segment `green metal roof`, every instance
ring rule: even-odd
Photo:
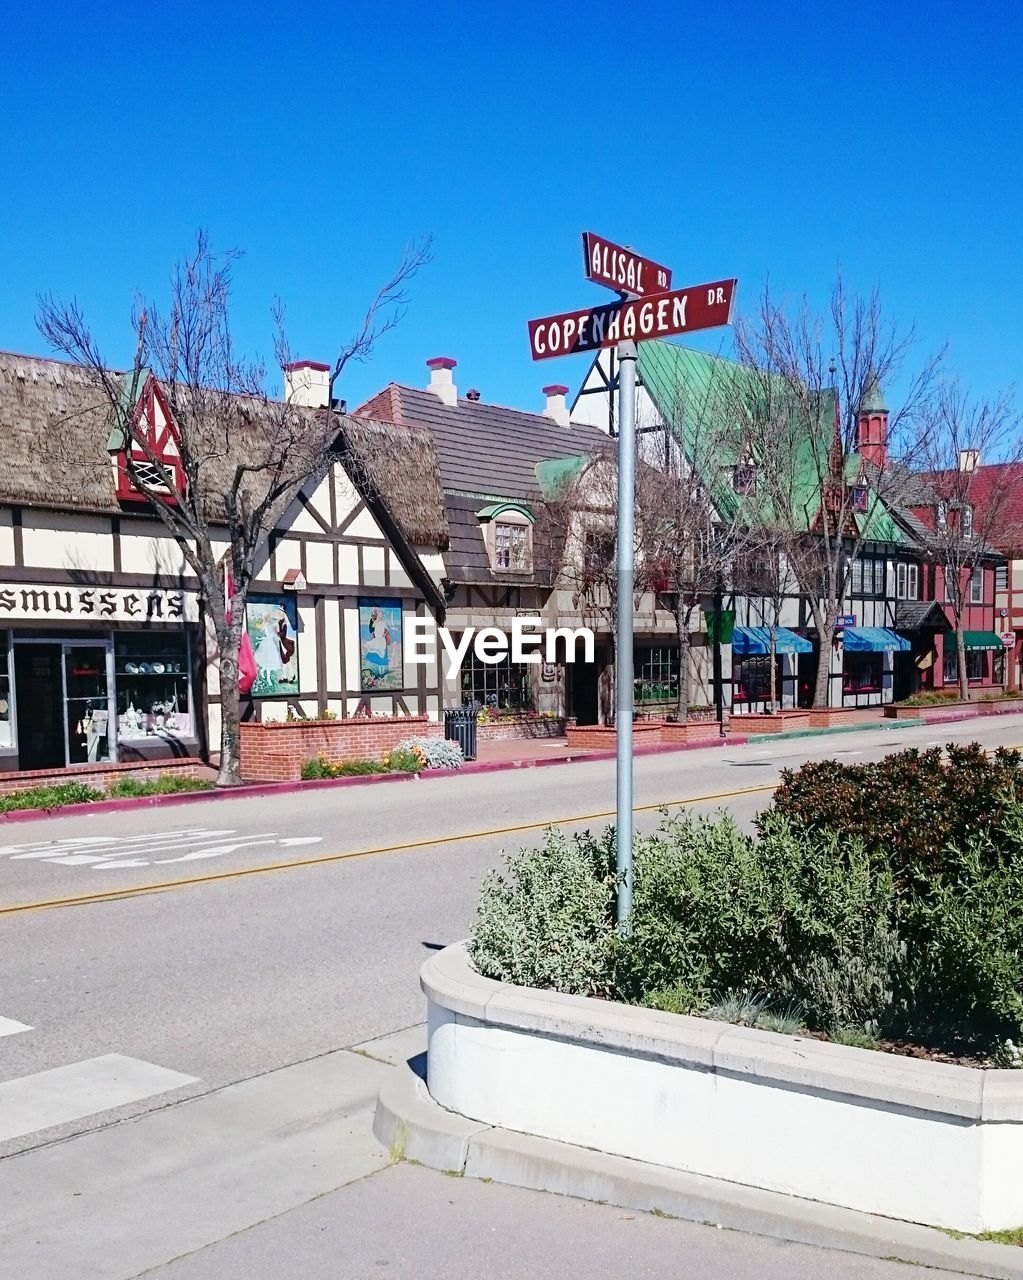
[[[715,402],[724,413],[731,398],[761,394],[760,378],[738,362],[665,341],[638,343],[638,367],[641,381],[665,420],[670,423],[687,460],[700,471],[714,505],[726,521],[746,506],[751,516],[770,521],[771,505],[763,493],[751,498],[734,493],[731,470],[742,461],[726,438],[722,439],[714,424]],[[836,394],[832,388],[823,390],[817,424],[799,431],[801,408],[793,403],[788,426],[793,447],[786,503],[809,530],[821,508],[821,486],[818,463],[830,447],[836,414]],[[876,494],[871,491],[866,512],[854,515],[862,536],[873,540],[904,544],[911,541]],[[860,484],[860,459],[852,454],[846,460],[847,484]],[[780,407],[789,398],[783,378],[773,379]],[[714,445],[713,457],[707,455],[707,422]],[[874,378],[873,384],[879,404],[884,404]]]
[[[528,507],[520,503],[512,501],[505,501],[492,504],[485,507],[476,512],[477,520],[491,520],[509,510],[517,512],[533,522],[535,517]]]
[[[584,469],[591,459],[584,455],[575,455],[541,461],[535,465],[536,479],[542,493],[549,497],[556,493],[565,481],[575,479]]]
[[[150,369],[140,369],[136,383],[134,372],[122,375],[120,403],[115,413],[106,447],[107,453],[116,453],[125,447],[127,425],[135,409],[138,399],[148,382],[150,375]],[[135,395],[132,395],[133,383]]]

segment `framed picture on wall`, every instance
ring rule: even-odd
[[[362,692],[400,689],[404,687],[402,640],[402,608],[400,599],[359,599],[360,686]]]
[[[299,691],[297,640],[297,601],[292,597],[251,595],[246,602],[246,627],[256,663],[257,675],[251,691],[253,697],[293,694]]]

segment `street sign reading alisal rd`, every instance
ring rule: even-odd
[[[615,346],[622,341],[651,340],[730,324],[737,280],[733,278],[548,317],[530,321],[528,325],[532,359],[539,360]]]
[[[641,296],[669,291],[671,284],[671,270],[592,233],[586,231],[583,235],[585,274],[587,278],[617,291]]]

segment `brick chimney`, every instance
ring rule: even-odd
[[[453,381],[452,371],[456,366],[456,360],[445,357],[437,357],[425,361],[431,372],[430,381],[428,387],[445,405],[457,405],[457,388]]]
[[[285,399],[288,403],[299,406],[325,409],[328,405],[330,365],[319,362],[304,360],[294,362],[284,366],[284,391]]]
[[[866,387],[857,410],[856,449],[862,458],[880,469],[886,467],[888,456],[888,421],[889,409],[880,390],[875,372],[871,369]]]
[[[570,426],[570,418],[566,403],[566,397],[569,387],[559,384],[553,384],[543,387],[543,393],[546,397],[546,404],[543,414],[562,426]]]

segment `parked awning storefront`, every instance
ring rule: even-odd
[[[889,629],[880,627],[846,627],[840,635],[846,652],[910,651],[911,647],[910,641]]]
[[[733,655],[739,656],[752,655],[768,655],[771,651],[771,633],[773,629],[775,639],[775,653],[780,654],[803,653],[813,652],[813,644],[809,641],[786,628],[750,627],[735,626],[732,642]]]
[[[990,631],[964,631],[964,643],[966,651],[975,650],[1001,650],[1003,646],[1001,639],[998,635]],[[950,641],[946,640],[946,652]]]

